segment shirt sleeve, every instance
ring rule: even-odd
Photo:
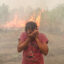
[[[26,34],[25,33],[21,33],[20,38],[19,36],[19,41],[23,41],[21,42],[25,41],[26,37]]]
[[[47,43],[48,45],[48,38],[43,34],[41,34],[41,42],[43,43]]]

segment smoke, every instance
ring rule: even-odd
[[[9,5],[10,9],[16,8],[20,8],[22,6],[25,8],[29,7],[29,6],[33,8],[39,8],[37,7],[44,8],[53,9],[54,8],[60,4],[64,3],[64,0],[0,0],[0,4],[4,3],[8,5]]]

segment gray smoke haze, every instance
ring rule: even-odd
[[[60,4],[63,4],[64,2],[64,0],[0,0],[0,5],[3,3],[7,4],[8,6],[9,4],[10,9],[17,8],[21,7],[22,6],[25,8],[29,7],[29,6],[33,8],[38,8],[36,7],[45,8],[49,9],[49,10],[54,8]]]
[[[18,40],[19,36],[20,38],[21,32],[24,32],[24,25],[23,23],[27,21],[32,17],[30,16],[34,16],[35,20],[36,20],[37,17],[39,17],[41,11],[42,15],[41,13],[40,25],[39,32],[44,33],[48,39],[49,43],[48,44],[49,52],[47,56],[45,57],[44,55],[44,60],[45,64],[64,64],[64,0],[0,0],[0,64],[21,64],[21,63],[23,56],[21,52],[20,55],[17,51]],[[42,13],[40,8],[42,8],[47,9],[43,11],[45,12],[43,12]],[[38,18],[37,21],[38,23]],[[35,16],[34,14],[35,12]]]

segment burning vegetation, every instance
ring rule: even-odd
[[[36,22],[38,27],[40,26],[41,13],[41,11],[35,19],[35,14],[32,15],[28,20],[20,19],[19,19],[17,14],[15,14],[13,20],[11,21],[7,21],[5,24],[1,25],[2,28],[7,29],[16,28],[14,29],[18,28],[22,28],[25,27],[26,22],[32,21]]]

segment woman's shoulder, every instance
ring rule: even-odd
[[[26,32],[21,32],[20,37],[20,39],[25,39],[27,36]]]
[[[26,36],[27,35],[26,32],[21,32],[21,36],[22,35]]]
[[[41,42],[45,42],[48,43],[48,40],[47,36],[43,33],[39,33],[39,39],[43,41]]]

